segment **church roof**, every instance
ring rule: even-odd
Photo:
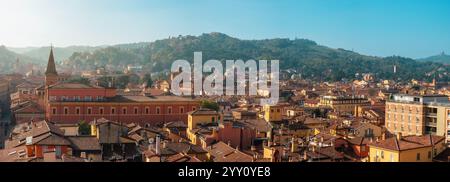
[[[46,71],[45,74],[47,75],[52,74],[57,75],[57,74],[54,58],[53,51],[53,47],[51,47],[49,58]]]

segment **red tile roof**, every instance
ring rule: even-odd
[[[371,146],[387,149],[390,150],[400,151],[414,149],[433,146],[442,141],[446,138],[442,136],[430,135],[425,135],[423,136],[408,136],[404,137],[400,140],[397,139],[397,137],[391,137],[391,138],[375,143],[369,145]]]

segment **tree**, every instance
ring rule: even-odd
[[[217,111],[219,111],[219,107],[218,103],[205,100],[204,99],[201,103],[201,107],[204,108],[211,109]]]
[[[113,81],[112,80],[112,78],[107,76],[101,76],[103,77],[99,77],[97,80],[99,86],[104,87],[109,87],[109,82]]]
[[[151,77],[151,74],[147,74],[149,73],[145,74],[143,78],[141,80],[141,84],[146,84],[146,87],[151,87],[153,85],[153,81]]]
[[[66,83],[78,83],[82,84],[89,85],[90,83],[89,79],[78,76],[74,77],[72,77],[67,80]]]
[[[115,82],[115,86],[120,89],[122,89],[126,88],[130,80],[130,77],[127,75],[121,75],[123,76],[119,76]]]
[[[84,121],[80,121],[78,124],[78,134],[83,136],[84,135],[90,135],[91,131],[90,130],[90,125]]]
[[[131,74],[127,76],[129,77],[129,83],[135,84],[139,84],[140,80],[139,76],[135,74]]]

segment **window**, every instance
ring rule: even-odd
[[[213,122],[215,122],[215,117],[212,117],[211,120]]]
[[[180,107],[180,113],[183,114],[184,112],[184,107]]]
[[[111,108],[111,114],[115,114],[115,110],[116,112],[115,108]]]
[[[49,99],[51,101],[56,101],[56,98],[58,97],[54,96],[50,96]]]
[[[168,114],[172,114],[172,107],[168,107]]]
[[[99,112],[102,116],[104,113],[104,108],[100,108],[99,111]]]
[[[56,108],[52,108],[52,112],[55,116],[57,113],[57,109]]]
[[[193,107],[192,110],[195,111],[196,109],[196,107]]]
[[[145,114],[149,114],[149,108],[147,106],[145,109]]]
[[[156,114],[160,114],[160,107],[157,107],[156,110]]]
[[[80,113],[80,108],[78,106],[76,109],[76,114],[79,115]]]
[[[127,114],[127,109],[126,108],[122,108],[122,114]]]
[[[417,153],[416,160],[419,161],[420,161],[420,153]]]
[[[272,108],[270,112],[273,113],[274,111]]]
[[[87,114],[90,115],[92,114],[92,108],[88,108],[87,110]]]
[[[90,96],[85,96],[84,100],[87,101],[92,101],[92,97]]]
[[[431,156],[432,152],[430,151],[428,151],[428,159],[431,159],[432,155]]]
[[[281,113],[280,109],[277,109],[278,114],[280,111]]]
[[[69,110],[66,106],[64,109],[64,114],[67,115],[69,114]]]
[[[81,97],[80,96],[76,96],[75,100],[77,101],[81,101]]]
[[[138,108],[134,108],[134,114],[137,115],[138,113]]]

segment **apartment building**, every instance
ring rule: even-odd
[[[403,133],[406,135],[416,135],[418,136],[428,134],[441,136],[445,136],[448,142],[450,139],[450,103],[448,97],[444,95],[415,95],[395,94],[386,103],[386,108],[385,125],[389,132],[396,134],[399,133]]]

